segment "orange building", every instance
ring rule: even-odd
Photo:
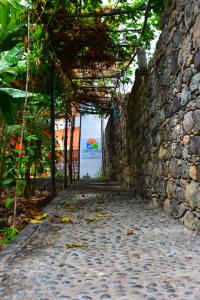
[[[64,149],[65,129],[65,123],[64,119],[59,119],[55,121],[55,131],[56,145],[57,161],[56,165],[58,170],[62,172],[64,168]],[[77,175],[78,170],[79,160],[79,148],[80,128],[80,116],[76,116],[75,121],[75,125],[73,137],[73,173]],[[68,126],[67,135],[67,146],[68,152],[70,148],[70,140],[71,128],[72,127]],[[68,153],[68,159],[69,157],[69,152]]]

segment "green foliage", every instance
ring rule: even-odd
[[[12,203],[12,199],[9,197],[7,197],[5,201],[5,208],[8,209],[11,207]]]
[[[0,246],[4,247],[8,245],[10,241],[14,240],[16,237],[16,236],[19,232],[19,231],[16,227],[12,226],[8,227],[7,227],[1,230],[0,231],[0,232],[4,234],[5,236],[1,241],[1,242]]]
[[[25,2],[22,6],[21,1],[17,0],[0,0],[0,50],[2,51],[11,49],[15,45],[23,38],[20,34],[21,32],[21,26],[24,25],[23,19],[25,18],[24,12],[26,11]]]
[[[30,51],[27,55],[27,3],[19,0],[0,0],[0,127],[0,188],[11,186],[17,179],[16,195],[20,196],[26,191],[27,192],[30,179],[30,169],[41,173],[48,160],[49,146],[48,127],[50,99],[49,95],[50,72],[53,58],[56,62],[58,74],[57,79],[57,88],[60,94],[73,95],[75,88],[68,78],[72,75],[70,72],[76,62],[82,61],[88,66],[96,66],[94,62],[98,65],[98,61],[92,61],[92,57],[103,56],[103,63],[108,68],[113,66],[113,61],[118,60],[116,71],[124,71],[124,78],[119,80],[123,83],[128,83],[132,72],[131,68],[126,68],[126,65],[138,47],[142,45],[149,50],[151,41],[154,37],[155,29],[160,29],[160,16],[165,7],[165,0],[152,0],[147,20],[145,19],[148,0],[138,0],[130,1],[126,0],[110,1],[110,5],[105,6],[105,0],[88,0],[76,1],[72,0],[58,1],[53,0],[41,1],[33,1],[31,6],[30,43]],[[31,78],[29,87],[30,91],[25,116],[22,115],[25,95],[26,68],[29,64]],[[95,17],[79,18],[79,13],[84,14],[92,13],[101,14],[108,13],[116,9],[129,11],[128,13],[99,18]],[[62,112],[66,98],[58,96],[56,100],[56,113],[58,117]],[[21,126],[23,117],[26,123],[21,151],[19,152],[19,142],[21,134]],[[98,80],[98,87],[112,84],[113,79]],[[81,32],[73,31],[79,28],[86,29],[86,34]],[[97,111],[102,114],[102,109],[98,106]],[[88,31],[88,29],[98,30],[96,32]],[[120,44],[129,45],[121,48]],[[91,49],[96,42],[95,50]],[[105,33],[101,36],[101,32],[99,28]],[[81,79],[76,84],[81,85]],[[68,15],[75,14],[73,18]],[[73,29],[68,31],[67,27]]]

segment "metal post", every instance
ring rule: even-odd
[[[53,62],[52,71],[52,78],[51,95],[50,114],[50,121],[51,139],[51,186],[52,196],[56,195],[55,194],[55,98],[56,100],[55,89],[56,77],[55,66]]]
[[[104,118],[105,117],[101,116],[101,139],[102,155],[102,166],[103,176],[105,176],[105,164],[104,149]]]
[[[75,120],[75,116],[72,116],[71,123],[70,138],[70,144],[69,159],[69,181],[71,185],[73,182],[73,140],[74,132]]]
[[[81,135],[82,121],[82,115],[80,112],[80,122],[79,137],[79,150],[78,165],[78,179],[80,179],[80,159],[81,155],[80,152],[81,146],[80,148],[81,144]]]
[[[64,143],[64,188],[67,188],[68,184],[67,170],[68,158],[68,151],[67,147],[68,135],[68,110],[67,99],[65,102],[65,126]]]

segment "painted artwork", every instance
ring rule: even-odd
[[[81,142],[81,158],[85,159],[90,158],[101,158],[102,154],[101,147],[101,139],[99,138],[95,138],[92,137],[88,138],[83,138]]]

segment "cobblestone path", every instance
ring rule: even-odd
[[[119,300],[143,300],[180,299],[191,300],[200,299],[200,237],[197,237],[175,220],[167,216],[151,204],[136,197],[131,191],[123,189],[115,185],[107,185],[100,182],[96,184],[75,186],[60,194],[45,208],[52,220],[46,220],[41,224],[27,226],[35,229],[24,242],[20,244],[20,237],[15,243],[15,248],[1,259],[0,290],[0,300],[51,300],[56,299],[87,300],[103,300],[108,299]],[[69,216],[75,219],[73,223],[62,223],[55,222],[55,215]],[[98,214],[112,214],[112,216],[95,222],[87,222],[84,218],[96,216]],[[65,244],[74,242],[87,243],[89,247],[66,249]]]

